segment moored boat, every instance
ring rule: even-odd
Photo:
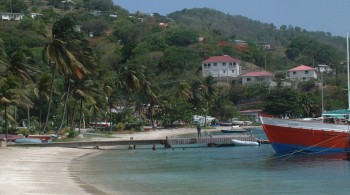
[[[350,68],[349,63],[349,37],[347,34],[347,58],[348,76],[348,109],[342,110],[338,110],[333,112],[323,113],[322,121],[316,120],[302,120],[282,119],[262,114],[259,115],[264,130],[272,146],[277,153],[302,152],[315,152],[319,153],[340,152],[350,152],[349,136],[350,130],[350,125],[349,121],[350,117],[350,89],[349,80],[350,82],[349,72]],[[329,117],[325,117],[328,113]]]
[[[231,141],[233,145],[238,146],[259,146],[260,144],[256,141],[244,141],[236,139],[232,139]]]
[[[272,146],[277,153],[285,153],[298,151],[303,152],[342,152],[349,151],[349,125],[339,124],[334,123],[312,122],[298,120],[274,118],[274,117],[262,114],[260,114],[260,119],[262,122],[264,130]]]
[[[244,133],[248,132],[247,130],[242,128],[238,126],[234,126],[229,129],[222,129],[221,132],[224,133]]]

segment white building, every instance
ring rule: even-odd
[[[24,15],[25,14],[19,13],[12,13],[0,12],[1,18],[3,20],[8,20],[6,21],[13,20],[18,21],[22,19],[23,19]]]
[[[207,59],[202,62],[202,69],[203,77],[211,76],[216,77],[237,77],[240,73],[241,68],[240,65],[240,61],[227,55],[223,55],[225,56],[213,56]]]
[[[288,75],[291,80],[302,81],[300,82],[307,81],[313,79],[317,79],[317,76],[315,68],[310,67],[305,65],[301,65],[292,69],[288,70]]]
[[[265,71],[261,71],[257,72],[250,72],[241,76],[242,78],[242,83],[243,85],[248,84],[257,84],[268,83],[268,84],[272,82],[273,74],[269,72]]]

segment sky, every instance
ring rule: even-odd
[[[265,23],[272,23],[278,28],[282,25],[287,25],[298,26],[308,31],[320,31],[329,32],[333,35],[346,37],[346,33],[350,33],[350,0],[113,0],[114,4],[118,5],[132,13],[139,11],[145,13],[158,13],[162,15],[166,15],[173,12],[193,8],[211,8],[222,12],[226,14],[243,16]]]

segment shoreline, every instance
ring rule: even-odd
[[[100,189],[96,186],[87,183],[79,177],[79,172],[74,172],[74,166],[82,160],[85,160],[99,154],[100,151],[92,148],[70,148],[48,147],[7,147],[5,148],[0,148],[0,194],[87,194],[108,194]],[[180,128],[178,129],[166,129],[130,134],[115,134],[113,138],[93,138],[93,140],[121,140],[130,139],[131,136],[135,139],[152,139],[176,136],[189,133],[196,133],[195,128]]]
[[[90,148],[70,148],[48,147],[9,147],[5,148],[0,148],[0,194],[88,194],[110,194],[103,191],[102,187],[97,186],[88,183],[81,178],[74,167],[99,154],[101,150]],[[196,128],[191,127],[189,128],[159,129],[152,131],[129,134],[114,134],[112,138],[93,137],[90,141],[121,140],[128,140],[132,137],[137,140],[148,139],[159,139],[167,137],[174,137],[186,134],[192,134],[197,137],[197,132]],[[211,129],[202,129],[202,135],[211,131],[217,131],[218,127]],[[102,147],[101,149],[113,148],[124,149],[129,149],[126,147]]]

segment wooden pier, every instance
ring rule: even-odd
[[[129,149],[135,149],[137,145],[149,145],[154,149],[155,145],[162,145],[166,148],[169,148],[178,146],[185,147],[189,147],[199,145],[215,146],[229,144],[232,139],[236,139],[244,141],[256,141],[255,137],[251,135],[231,135],[229,136],[218,136],[197,138],[169,138],[167,137],[164,139],[136,140],[134,140],[131,136],[130,140],[106,141],[90,141],[68,142],[58,142],[35,144],[12,144],[6,145],[10,147],[14,146],[18,146],[47,147],[63,147],[72,148],[87,147],[91,147],[98,148],[104,146],[129,146]]]

